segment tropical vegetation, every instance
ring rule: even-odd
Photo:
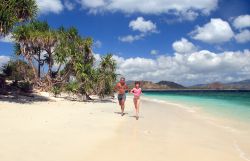
[[[51,28],[47,22],[38,21],[33,19],[37,11],[37,7],[34,1],[30,0],[3,0],[0,4],[0,24],[1,34],[5,35],[10,32],[12,33],[15,43],[14,50],[14,54],[25,61],[15,60],[14,62],[13,60],[3,67],[2,72],[5,78],[13,80],[17,84],[24,83],[32,85],[32,87],[41,91],[51,91],[57,97],[62,91],[76,95],[81,95],[85,99],[92,99],[88,96],[92,94],[97,94],[102,98],[106,95],[113,95],[113,86],[117,76],[115,72],[116,70],[116,64],[112,57],[112,54],[108,54],[101,58],[100,62],[96,62],[92,49],[93,43],[93,39],[90,37],[82,37],[74,27],[67,28],[61,27],[57,29]],[[16,9],[17,12],[12,12]]]
[[[3,35],[5,35],[9,33],[15,25],[23,23],[28,21],[32,19],[36,16],[38,8],[35,0],[1,0],[0,5],[0,36]]]

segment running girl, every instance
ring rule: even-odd
[[[139,112],[140,100],[140,96],[142,93],[142,91],[140,87],[140,82],[135,82],[135,87],[129,92],[134,95],[134,99],[133,99],[136,112],[136,120],[140,119],[139,118]]]

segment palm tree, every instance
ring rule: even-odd
[[[3,36],[9,33],[16,24],[24,22],[32,19],[36,16],[38,9],[37,5],[35,0],[1,0],[0,5],[0,37],[1,35]]]

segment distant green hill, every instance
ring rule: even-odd
[[[161,81],[155,84],[164,85],[165,85],[173,89],[182,89],[187,88],[182,85],[178,84],[174,82],[168,81]]]
[[[197,89],[237,89],[246,90],[250,90],[250,80],[245,80],[237,82],[223,83],[219,82],[215,82],[208,84],[200,84],[191,86],[188,88]]]
[[[223,90],[223,89],[227,90],[229,89],[250,90],[250,79],[248,80],[242,80],[244,81],[226,83],[216,82],[205,84],[199,84],[187,87],[177,83],[169,81],[161,81],[157,83],[155,83],[151,81],[140,81],[141,83],[142,88],[146,90],[161,90],[182,89],[214,89]],[[130,88],[133,88],[134,86],[134,82],[136,81],[130,80],[126,82]]]
[[[140,81],[141,83],[141,87],[144,89],[160,90],[175,89],[184,89],[185,87],[181,85],[174,82],[166,81],[161,81],[157,83],[156,83],[149,81],[142,81],[144,80]],[[127,82],[128,86],[131,88],[135,87],[134,86],[135,81],[130,81],[132,80],[128,81]]]

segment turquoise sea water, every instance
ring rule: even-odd
[[[234,118],[246,121],[250,123],[250,91],[211,91],[207,90],[197,91],[181,91],[177,90],[179,91],[144,91],[144,97],[166,101],[175,103],[179,103],[187,105],[187,107],[191,108],[196,107],[200,108],[205,111],[210,113],[221,117]]]

